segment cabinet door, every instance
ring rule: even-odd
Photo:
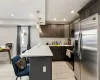
[[[82,20],[92,15],[92,11],[91,13],[92,8],[91,7],[89,8],[83,12],[82,12],[80,16],[81,20]]]
[[[52,60],[55,61],[61,61],[62,59],[62,54],[61,56],[62,52],[62,48],[61,47],[57,47],[53,46],[51,47],[50,45],[50,48],[53,54]]]
[[[55,61],[65,61],[66,59],[66,47],[50,47],[51,50],[53,54],[52,60]]]
[[[70,25],[70,32],[69,36],[72,37],[74,37],[74,23],[73,23],[71,24]]]
[[[60,27],[60,37],[63,38],[64,38],[64,25],[59,25]]]
[[[93,15],[97,13],[99,13],[100,15],[100,1],[98,0],[98,2],[92,6],[91,11],[92,16]]]
[[[62,57],[61,52],[62,54],[61,49],[53,49],[52,52],[53,50],[53,55],[54,55],[52,59],[54,61],[61,61],[62,59]]]
[[[55,25],[51,25],[50,36],[50,37],[55,38],[61,37],[60,36],[60,26]]]
[[[68,49],[64,46],[62,46],[62,60],[66,60],[66,51]]]
[[[41,27],[42,33],[40,33],[40,37],[44,38],[42,37],[46,38],[44,37],[50,37],[50,26],[48,25],[44,25],[42,26]]]
[[[69,34],[70,30],[69,32],[69,26],[68,25],[64,25],[64,36],[65,38],[69,38]]]
[[[87,12],[85,11],[83,12],[82,12],[80,16],[81,20],[85,19],[87,15]]]

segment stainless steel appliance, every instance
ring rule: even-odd
[[[100,55],[100,25],[99,27],[100,23],[100,16],[97,14],[96,14],[92,16],[80,22],[81,21],[76,22],[75,25],[75,56],[74,60],[75,58],[74,66],[75,72],[74,70],[75,76],[78,80],[100,80],[99,74],[100,72],[100,57],[99,59]]]
[[[78,21],[79,22],[75,22],[74,27],[75,25],[74,29],[75,27],[75,49],[74,54],[75,52],[74,57],[74,69],[75,77],[79,80],[81,80],[81,68],[80,64],[81,66],[80,53],[80,22]]]

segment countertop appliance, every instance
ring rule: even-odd
[[[74,56],[75,54],[74,62],[75,60],[74,65],[74,70],[75,76],[77,79],[78,80],[100,80],[100,15],[96,14],[86,19],[81,21],[81,22],[79,21],[75,23],[75,53]]]

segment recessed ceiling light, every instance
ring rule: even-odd
[[[14,15],[12,12],[11,16],[13,17]]]
[[[27,0],[20,0],[20,2],[25,2]]]
[[[73,11],[72,9],[71,14],[74,14],[74,10]]]
[[[30,17],[34,17],[34,16],[31,12]]]
[[[56,18],[53,19],[56,21]]]
[[[63,20],[66,21],[65,17]]]

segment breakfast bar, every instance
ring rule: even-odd
[[[52,80],[52,57],[53,55],[49,47],[50,46],[42,45],[37,45],[35,46],[29,50],[27,50],[23,55],[22,53],[21,57],[29,57],[30,59],[30,69],[29,80]]]

